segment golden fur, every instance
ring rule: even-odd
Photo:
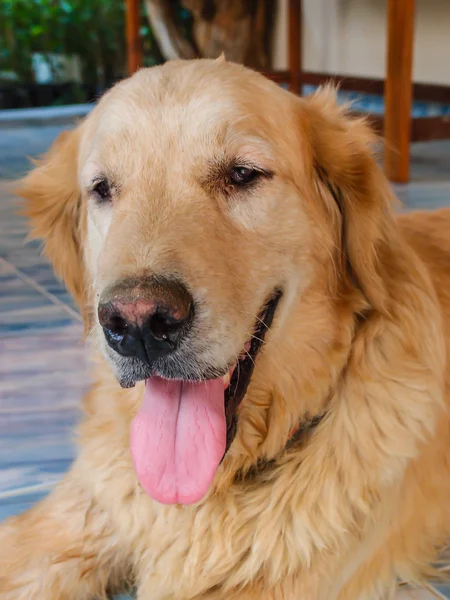
[[[364,600],[389,599],[398,577],[415,582],[428,575],[439,547],[450,538],[450,378],[446,356],[450,339],[450,210],[394,217],[392,191],[376,163],[370,127],[337,107],[332,91],[326,89],[307,99],[298,99],[257,74],[224,61],[201,60],[143,70],[113,88],[75,131],[63,134],[21,185],[34,233],[45,241],[45,251],[82,309],[93,347],[93,386],[84,400],[85,417],[79,430],[79,456],[70,472],[51,495],[24,515],[10,519],[0,527],[0,600],[89,600],[127,582],[137,587],[139,600]],[[151,500],[139,487],[129,455],[129,429],[142,397],[143,384],[122,391],[101,353],[102,339],[95,316],[97,296],[111,281],[146,270],[178,270],[195,289],[204,289],[212,326],[206,333],[210,355],[239,350],[266,296],[282,280],[286,289],[240,410],[238,432],[206,498],[195,506],[163,506]],[[228,194],[208,180],[208,161],[235,154],[254,157],[275,174],[246,198]],[[121,199],[105,212],[94,207],[85,194],[85,181],[98,162],[123,179]],[[305,415],[327,414],[305,442],[286,451],[289,433]],[[275,459],[268,469],[251,470],[258,459]]]

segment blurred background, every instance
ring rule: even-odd
[[[106,89],[127,74],[125,28],[126,4],[118,0],[0,0],[0,109],[68,105],[93,101]],[[140,9],[139,35],[142,41],[146,67],[161,62],[163,58],[145,15],[145,6],[142,2]],[[173,10],[186,31],[190,29],[190,14],[178,3]]]
[[[76,452],[72,434],[79,417],[80,398],[89,384],[80,313],[40,252],[40,242],[26,242],[27,224],[19,212],[20,202],[12,193],[13,182],[30,168],[29,158],[43,154],[61,131],[70,128],[91,110],[97,99],[114,83],[141,68],[177,58],[216,57],[224,51],[226,58],[253,67],[296,94],[308,94],[328,79],[340,85],[339,102],[352,102],[352,110],[367,114],[375,129],[385,137],[380,159],[405,210],[450,206],[450,0],[0,0],[0,520],[26,509],[48,493],[68,469]],[[427,590],[399,590],[399,598],[450,598],[450,588],[430,586]],[[448,570],[450,559],[443,556],[442,568]]]
[[[340,85],[340,102],[353,102],[353,109],[369,114],[375,127],[387,140],[384,159],[386,173],[393,182],[407,183],[411,176],[411,143],[450,138],[450,87],[448,79],[450,15],[449,0],[0,0],[0,124],[52,121],[68,122],[87,113],[102,93],[117,81],[144,66],[151,66],[174,58],[216,57],[223,51],[227,58],[262,71],[269,77],[297,93],[309,93],[319,84],[331,80]],[[443,163],[441,146],[426,147],[422,168],[439,169]],[[448,161],[443,162],[447,172]]]

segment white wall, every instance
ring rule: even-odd
[[[304,11],[303,18],[303,67],[307,70],[333,72],[370,77],[385,77],[386,15],[386,0],[303,0]],[[414,80],[429,83],[450,84],[450,0],[416,0],[416,19],[414,61]],[[286,15],[287,11],[287,0],[280,0],[275,33],[274,64],[275,69],[283,69],[287,67]]]

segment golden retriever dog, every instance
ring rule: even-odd
[[[438,551],[450,536],[450,373],[446,357],[450,340],[450,211],[394,216],[392,190],[378,167],[370,127],[337,106],[332,91],[326,89],[305,100],[288,93],[259,74],[223,60],[177,61],[142,71],[115,86],[74,131],[63,134],[21,185],[35,235],[44,240],[46,253],[80,305],[92,349],[92,388],[85,398],[78,457],[65,479],[38,506],[0,526],[0,600],[88,600],[103,597],[126,585],[136,588],[138,600],[371,600],[391,598],[398,579],[417,582],[431,574]]]

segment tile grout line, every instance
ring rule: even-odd
[[[49,490],[53,488],[57,483],[44,483],[18,488],[4,492],[0,492],[0,501],[6,499],[12,498],[26,494],[43,491]]]
[[[11,416],[20,415],[39,414],[43,413],[43,414],[51,412],[61,412],[77,410],[79,409],[79,405],[77,401],[72,404],[69,404],[61,406],[46,405],[42,406],[34,407],[33,406],[20,408],[0,408],[0,417],[3,415]]]
[[[43,295],[54,304],[55,304],[61,307],[69,314],[78,321],[82,323],[82,318],[80,314],[62,301],[44,287],[35,281],[30,277],[21,271],[14,265],[0,256],[0,263],[4,263],[8,267],[25,283],[26,283]]]
[[[422,587],[426,590],[436,598],[439,600],[447,600],[447,596],[444,595],[432,585],[431,584],[427,584]]]
[[[448,600],[448,597],[444,595],[436,589],[433,585],[428,584],[426,585],[418,585],[413,587],[409,587],[405,589],[397,586],[395,595],[394,600],[400,599],[400,594],[402,600],[406,600],[406,596],[412,600]]]

